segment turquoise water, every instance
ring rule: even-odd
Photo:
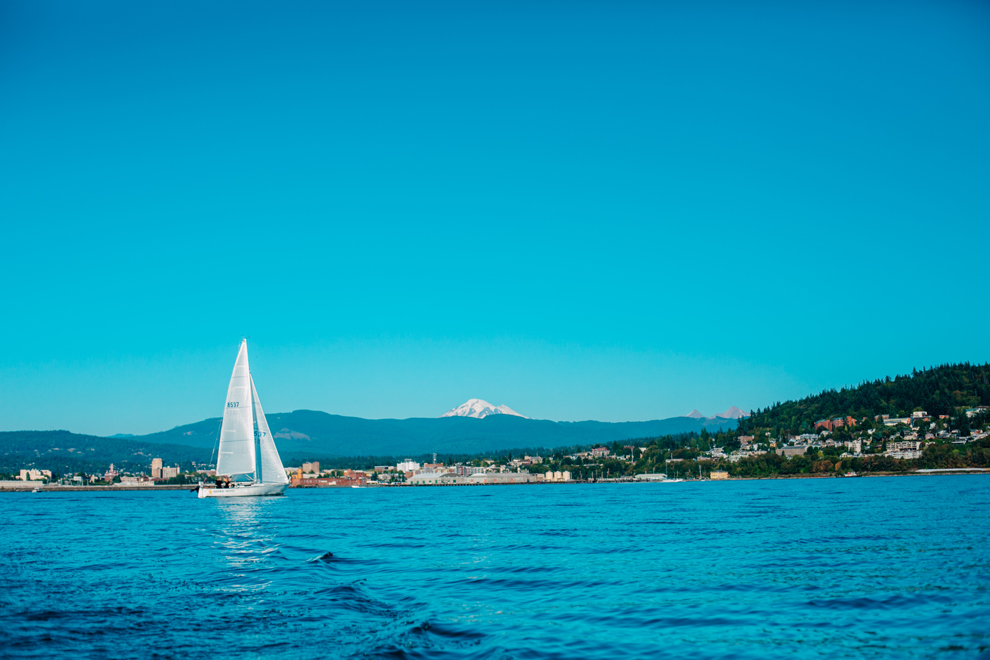
[[[77,657],[243,657],[606,658],[685,657],[973,657],[990,652],[990,478],[982,476],[691,483],[430,488],[291,490],[286,497],[237,500],[198,500],[193,493],[29,493],[0,495],[0,656],[32,657],[71,654]]]

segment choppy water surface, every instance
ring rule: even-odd
[[[294,490],[282,498],[198,500],[193,493],[29,493],[0,495],[0,655],[30,657],[70,654],[87,657],[389,657],[598,658],[645,657],[921,657],[990,655],[990,476],[658,484]]]

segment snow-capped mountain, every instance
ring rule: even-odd
[[[727,419],[739,419],[750,416],[751,413],[742,411],[741,409],[735,406],[731,406],[728,410],[715,416]]]
[[[511,415],[526,418],[505,405],[494,406],[486,401],[478,399],[469,399],[467,402],[445,413],[440,417],[451,417],[455,416],[479,418],[483,418],[492,415]]]
[[[684,416],[691,418],[698,419],[713,419],[717,418],[728,419],[739,419],[750,416],[750,412],[745,412],[735,406],[731,406],[727,411],[708,417],[704,415],[696,409]]]

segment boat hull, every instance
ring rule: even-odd
[[[247,485],[238,485],[231,488],[217,488],[213,486],[201,485],[198,491],[198,498],[204,498],[213,497],[217,498],[222,497],[248,497],[284,495],[288,484],[249,484]]]

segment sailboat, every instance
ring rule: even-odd
[[[665,469],[664,478],[660,483],[680,483],[685,480],[676,477],[672,479],[668,477],[669,471],[668,467],[669,463],[667,459],[665,459]]]
[[[284,494],[288,484],[288,479],[276,448],[249,369],[247,344],[244,338],[240,347],[229,384],[220,434],[216,471],[217,477],[216,485],[199,484],[198,498],[279,495]]]

